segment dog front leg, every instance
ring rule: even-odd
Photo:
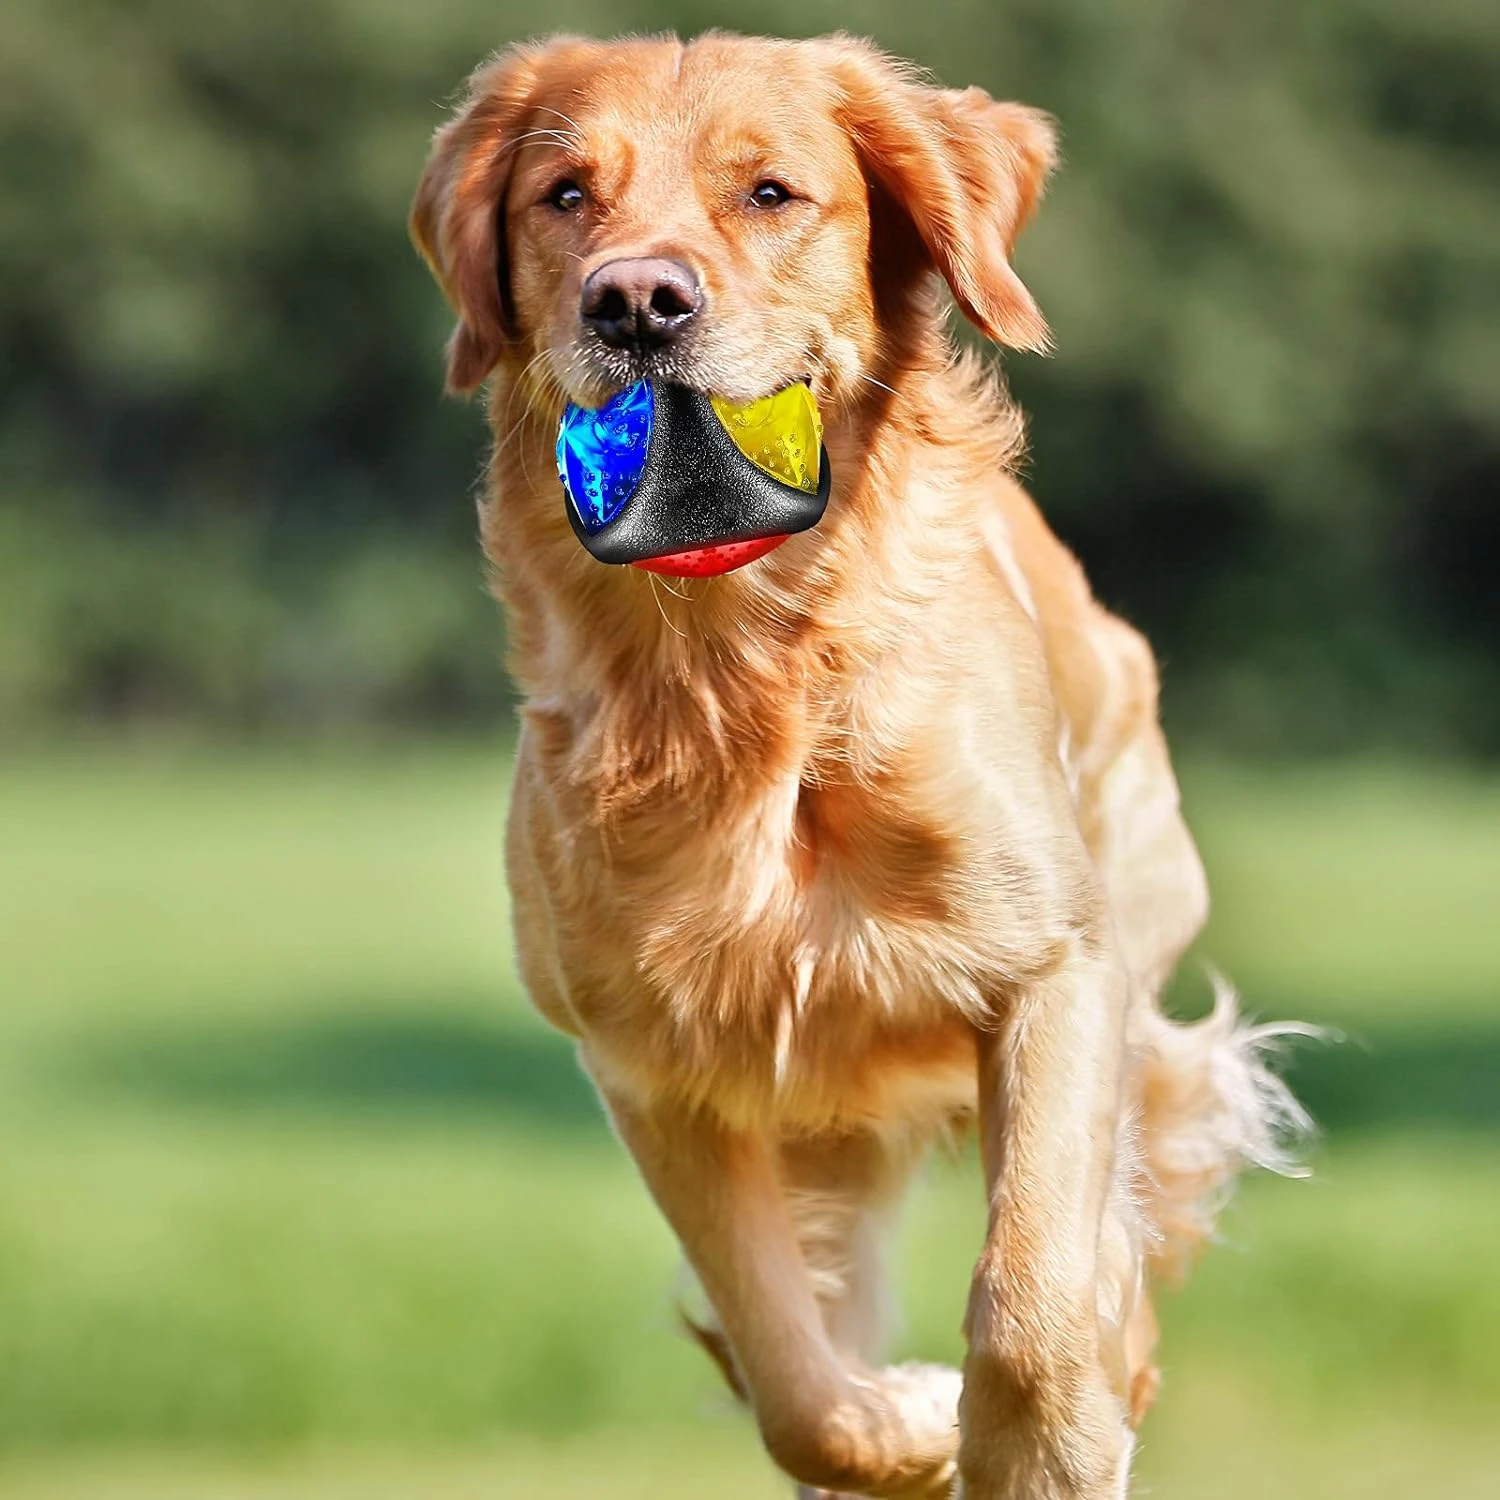
[[[779,1178],[773,1145],[756,1135],[731,1129],[704,1111],[664,1104],[644,1106],[601,1084],[612,1118],[711,1302],[731,1346],[769,1454],[786,1473],[815,1492],[824,1490],[882,1497],[947,1497],[955,1474],[958,1380],[956,1372],[921,1366],[874,1370],[842,1359],[828,1337]]]
[[[1098,1301],[1099,1240],[1115,1153],[1127,980],[1115,956],[1081,939],[1050,975],[1014,996],[998,1029],[979,1038],[980,1147],[990,1202],[989,1234],[974,1277],[967,1315],[960,1465],[965,1500],[1113,1500],[1126,1494],[1131,1443],[1122,1402],[1111,1384],[1101,1350]]]

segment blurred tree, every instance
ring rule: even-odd
[[[756,24],[792,34],[849,26],[931,66],[942,78],[1043,104],[1062,120],[1068,161],[1019,258],[1059,336],[1056,359],[1014,361],[1011,378],[1034,419],[1033,487],[1108,599],[1150,630],[1168,663],[1169,707],[1182,728],[1245,746],[1304,749],[1385,740],[1500,750],[1500,523],[1492,502],[1500,476],[1500,198],[1500,13],[1490,0],[1264,0],[1254,7],[1192,0],[1015,0],[936,7],[767,0]],[[0,44],[0,331],[0,445],[7,471],[0,524],[0,719],[50,719],[142,707],[226,722],[490,711],[500,698],[466,499],[483,439],[475,416],[437,395],[445,310],[404,241],[403,214],[431,130],[463,74],[491,47],[538,28],[535,12],[502,0],[136,0],[10,1]],[[732,14],[694,0],[625,6],[560,2],[546,23],[601,33],[672,25],[688,33]]]

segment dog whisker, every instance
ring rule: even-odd
[[[672,622],[664,607],[657,591],[657,586],[660,580],[657,574],[648,571],[647,575],[650,585],[651,593],[657,609],[663,621],[673,633],[684,639],[688,638],[687,632],[681,629]]]
[[[553,145],[564,148],[577,148],[578,142],[561,132],[547,128],[540,128],[523,132],[507,141],[498,154],[500,156],[517,151],[534,141],[541,140]]]
[[[582,141],[582,127],[573,118],[562,111],[550,106],[541,105],[535,107],[541,112],[554,115],[563,120],[572,130],[578,140]]]
[[[508,421],[518,395],[524,394],[533,371],[537,365],[548,358],[549,351],[545,348],[531,358],[507,389],[506,402],[497,425],[503,425]],[[497,451],[503,450],[534,414],[531,403],[527,402],[518,420],[506,430],[504,435],[496,444]],[[523,473],[526,472],[524,444],[520,450]]]
[[[692,595],[686,592],[680,592],[674,588],[660,575],[652,575],[657,578],[663,588],[676,597],[690,604],[695,602]]]

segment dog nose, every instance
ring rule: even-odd
[[[702,304],[702,292],[696,276],[685,264],[668,258],[630,258],[613,260],[594,270],[583,283],[581,294],[581,315],[607,345],[639,351],[671,345],[691,326]]]

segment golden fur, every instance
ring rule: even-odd
[[[570,38],[509,49],[484,66],[436,141],[413,206],[412,233],[456,309],[448,384],[468,391],[490,376],[495,445],[481,518],[524,702],[508,846],[520,966],[537,1009],[571,1037],[714,1309],[698,1335],[754,1410],[772,1457],[811,1492],[1012,1500],[1124,1495],[1134,1428],[1155,1393],[1150,1283],[1190,1255],[1243,1163],[1277,1163],[1277,1129],[1298,1114],[1224,996],[1212,1019],[1189,1028],[1161,1016],[1159,990],[1206,915],[1206,888],[1158,724],[1156,667],[1144,639],[1093,601],[1081,571],[1013,479],[1022,423],[998,381],[948,342],[937,277],[985,335],[1016,348],[1044,347],[1046,326],[1008,257],[1055,160],[1053,125],[1036,110],[934,86],[847,36],[794,43],[714,35],[601,43]],[[824,410],[835,487],[825,520],[740,573],[675,583],[593,562],[568,528],[550,453],[563,400],[593,404],[644,373],[747,401],[806,377]],[[970,1294],[964,1371],[880,1365],[879,1232],[927,1143],[969,1119],[978,1123],[991,1216]],[[579,321],[579,286],[593,266],[627,255],[676,256],[701,276],[709,311],[692,343],[645,366],[589,340]],[[780,209],[754,208],[747,195],[768,177],[793,189]],[[584,187],[585,206],[567,214],[546,200],[561,177]]]

